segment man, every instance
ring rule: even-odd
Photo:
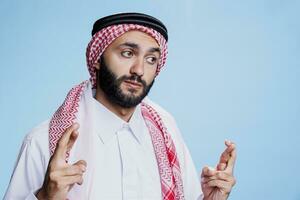
[[[149,91],[166,60],[168,35],[166,27],[157,19],[147,15],[138,13],[123,13],[102,18],[95,22],[92,33],[93,37],[87,48],[87,63],[91,78],[74,87],[68,94],[65,101],[55,113],[50,121],[46,121],[34,129],[25,139],[9,186],[4,199],[113,199],[150,199],[179,200],[188,199],[223,200],[227,199],[234,184],[233,169],[236,156],[235,144],[226,140],[226,148],[221,157],[216,169],[204,167],[201,176],[201,186],[192,160],[173,118],[170,114],[146,97]]]

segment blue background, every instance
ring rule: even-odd
[[[0,0],[0,56],[1,60],[0,77],[0,114],[1,132],[0,151],[1,155],[0,172],[0,195],[5,193],[20,146],[25,135],[33,127],[42,121],[49,118],[62,102],[70,87],[88,78],[85,60],[85,48],[90,39],[90,32],[94,21],[103,16],[117,12],[130,11],[144,12],[157,17],[165,23],[169,31],[169,55],[166,67],[162,70],[151,92],[150,96],[175,116],[199,172],[204,165],[215,166],[224,147],[224,139],[230,139],[236,142],[238,150],[238,157],[235,170],[237,183],[229,199],[236,200],[300,200],[299,170],[300,162],[300,102],[299,86],[300,64],[300,1],[292,0],[249,0],[245,1],[233,0],[222,1],[210,0],[189,0],[185,1],[163,0],[144,1],[138,0],[82,1],[76,0],[52,1],[34,0],[24,1]]]

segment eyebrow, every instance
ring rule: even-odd
[[[149,51],[150,52],[152,53],[157,52],[160,54],[161,54],[160,48],[150,48]]]
[[[120,47],[123,46],[127,46],[135,49],[139,49],[139,46],[135,43],[130,42],[126,42],[124,43],[123,43],[119,45]]]
[[[127,42],[120,44],[119,47],[125,46],[130,47],[137,50],[140,49],[139,45],[135,43],[130,42]],[[161,54],[160,48],[156,47],[153,47],[149,49],[148,52],[154,53],[155,52],[159,52],[157,53]]]

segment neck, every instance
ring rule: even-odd
[[[107,97],[105,93],[98,87],[97,86],[96,92],[95,99],[102,104],[108,109],[122,119],[128,123],[135,109],[135,107],[131,108],[125,108],[120,106],[116,104],[111,102]]]

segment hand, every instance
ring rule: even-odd
[[[202,171],[201,178],[201,185],[204,196],[204,200],[225,200],[227,199],[232,188],[235,185],[236,181],[233,175],[233,170],[236,158],[236,147],[234,143],[229,141],[225,141],[225,144],[227,147],[221,155],[220,160],[215,169],[210,167],[204,167]]]
[[[65,200],[69,191],[71,190],[75,183],[81,185],[83,182],[83,173],[85,172],[87,163],[83,160],[80,160],[72,165],[67,163],[66,160],[67,152],[70,151],[78,136],[78,132],[79,124],[75,123],[68,128],[58,142],[54,153],[50,159],[42,188],[38,192],[35,196],[39,199],[43,199],[52,200],[52,199],[59,200]]]

